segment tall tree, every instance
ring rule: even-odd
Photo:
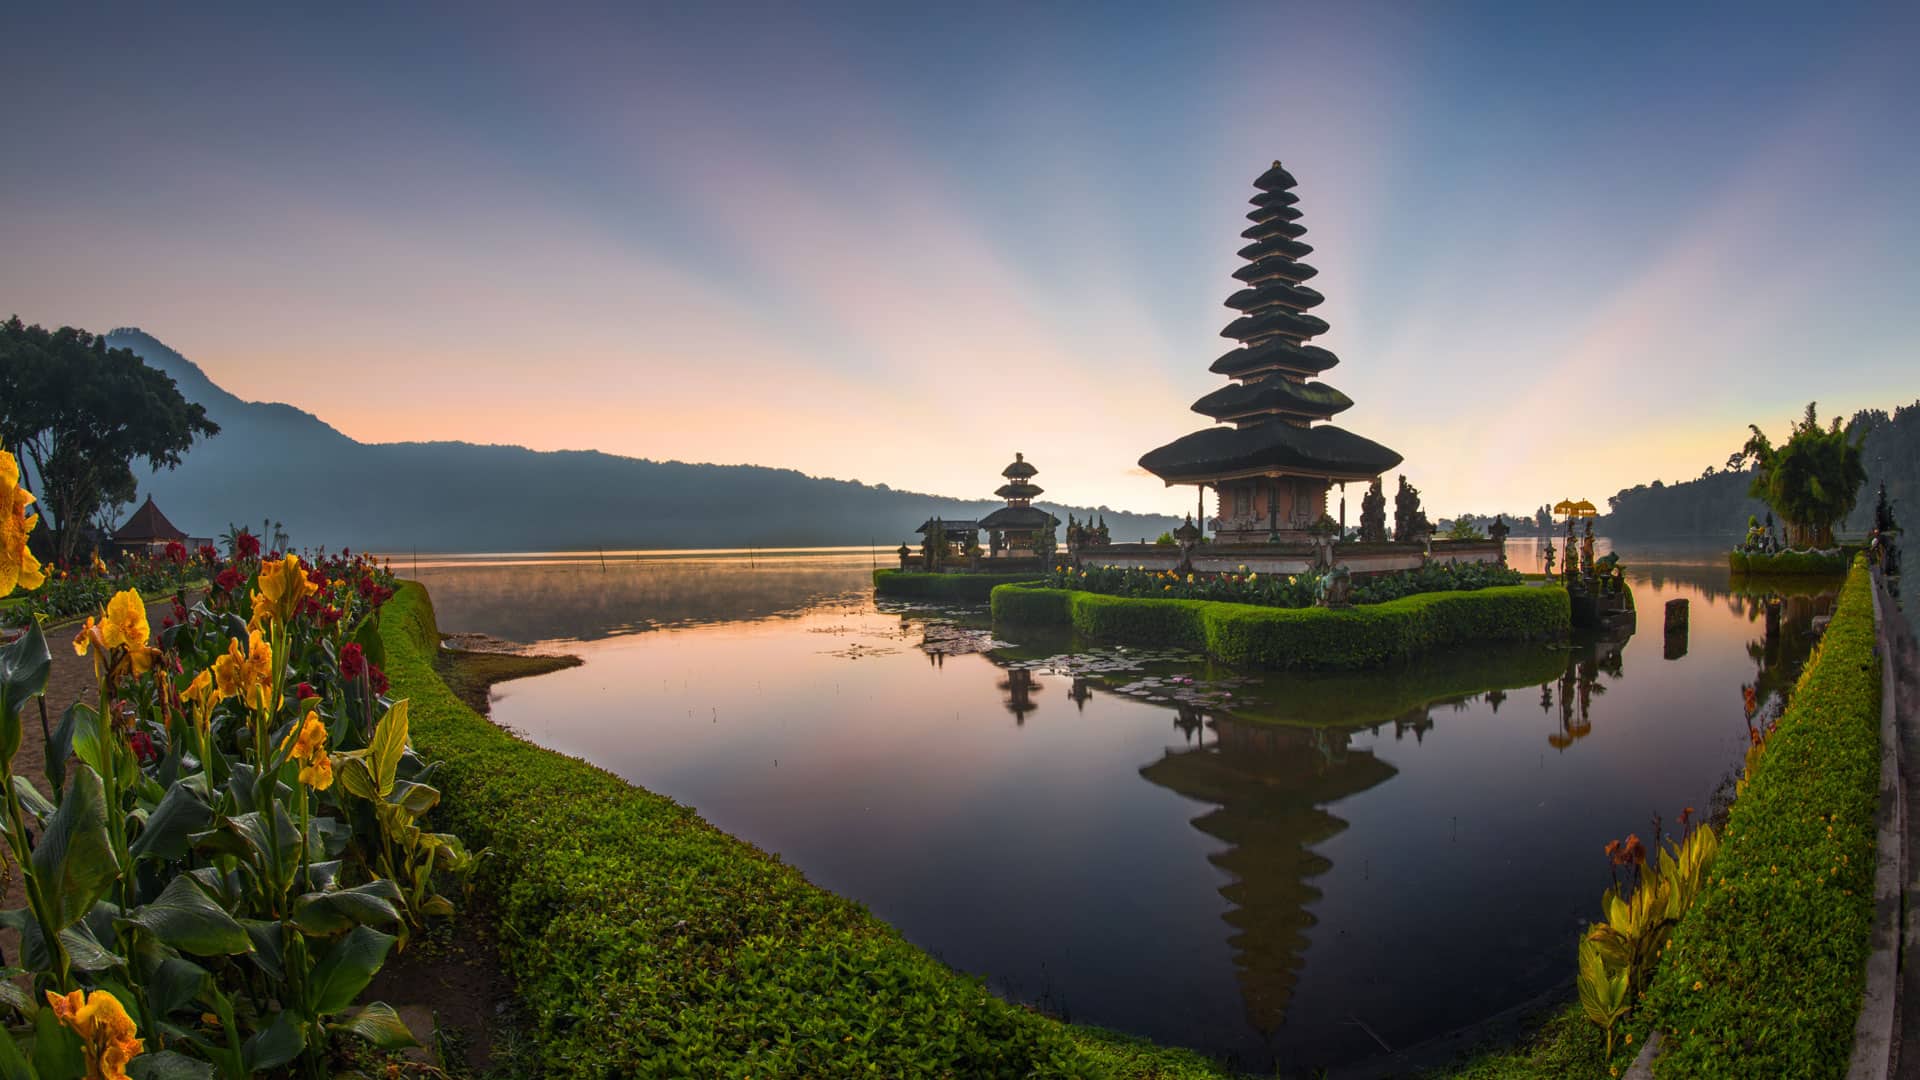
[[[84,526],[115,505],[130,501],[138,483],[132,465],[143,460],[151,469],[175,468],[196,439],[219,432],[201,405],[185,400],[170,376],[147,365],[129,349],[109,349],[104,338],[68,326],[52,331],[24,323],[16,316],[0,324],[0,442],[31,462],[59,561],[70,564],[80,554]]]
[[[1818,421],[1815,403],[1809,403],[1801,421],[1792,427],[1788,441],[1776,448],[1757,425],[1749,425],[1752,434],[1735,460],[1753,462],[1749,493],[1767,503],[1785,524],[1791,547],[1830,547],[1833,543],[1833,527],[1851,512],[1867,476],[1861,448],[1862,435],[1846,431],[1837,415],[1825,429]]]

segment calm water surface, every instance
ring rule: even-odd
[[[699,809],[714,824],[785,858],[822,886],[861,901],[919,945],[1016,998],[1072,1018],[1198,1048],[1255,1069],[1346,1065],[1468,1026],[1570,981],[1575,941],[1608,882],[1604,843],[1714,801],[1748,741],[1742,686],[1756,686],[1762,701],[1790,685],[1809,644],[1808,620],[1832,607],[1834,582],[1798,586],[1782,633],[1768,645],[1759,601],[1732,590],[1717,552],[1652,552],[1629,568],[1642,630],[1625,640],[1456,652],[1368,676],[1241,676],[1198,657],[1120,649],[989,626],[983,612],[875,604],[868,581],[870,554],[846,553],[430,559],[412,572],[432,589],[442,628],[561,646],[586,658],[585,666],[499,687],[493,715],[545,745],[586,758]],[[1691,600],[1691,639],[1669,658],[1659,613],[1671,598]],[[1515,543],[1515,564],[1532,567],[1532,547]]]

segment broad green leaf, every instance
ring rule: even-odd
[[[365,760],[366,750],[332,754],[337,780],[348,792],[359,798],[371,801],[379,797],[374,779]]]
[[[247,933],[230,914],[211,900],[190,877],[183,875],[174,878],[154,901],[130,912],[121,924],[141,927],[165,944],[190,954],[204,956],[231,955],[250,951]]]
[[[12,779],[13,789],[21,802],[22,808],[39,820],[43,822],[52,816],[56,809],[54,804],[49,800],[24,776],[13,774]]]
[[[83,971],[105,971],[120,966],[124,960],[106,948],[84,922],[79,922],[60,931],[58,935],[74,968]],[[36,944],[40,937],[36,926],[34,936]]]
[[[355,627],[352,641],[361,645],[364,655],[369,662],[382,668],[386,666],[384,643],[377,620],[377,613],[370,613]]]
[[[373,1002],[360,1009],[352,1018],[335,1026],[335,1030],[358,1035],[382,1050],[397,1050],[420,1045],[394,1009],[383,1002]]]
[[[248,919],[241,921],[252,945],[252,950],[249,955],[255,964],[276,983],[285,978],[283,957],[284,949],[281,924],[274,921]]]
[[[62,793],[66,781],[65,776],[67,759],[72,756],[75,733],[83,724],[90,723],[91,710],[77,702],[64,709],[59,722],[50,734],[44,757],[44,773],[56,794]]]
[[[428,785],[402,780],[394,784],[388,800],[405,808],[407,812],[416,818],[423,816],[439,802],[441,795],[438,790]]]
[[[99,717],[95,710],[84,705],[77,704],[67,711],[74,721],[71,733],[71,748],[73,756],[99,773],[105,769],[105,755],[108,751],[104,738]]]
[[[245,1064],[250,1073],[258,1073],[277,1068],[295,1059],[305,1047],[304,1027],[286,1010],[276,1014],[269,1026],[246,1040],[242,1047]]]
[[[183,860],[189,853],[192,835],[204,831],[213,820],[213,811],[199,800],[186,784],[181,783],[173,786],[149,816],[141,833],[129,848],[135,859],[152,858],[168,861]]]
[[[409,735],[409,700],[403,699],[394,703],[380,720],[369,743],[370,765],[379,794],[384,798],[392,792],[401,758],[406,748]]]
[[[131,1061],[127,1068],[128,1075],[134,1080],[211,1080],[216,1075],[210,1063],[186,1056],[170,1049],[158,1052],[142,1054]]]
[[[0,759],[9,768],[21,741],[21,711],[30,699],[44,692],[50,668],[51,657],[43,632],[36,621],[30,621],[26,631],[15,641],[0,650]]]
[[[38,1072],[34,1069],[20,1049],[10,1032],[0,1027],[0,1080],[39,1080]]]
[[[85,1076],[86,1066],[80,1040],[74,1033],[59,1022],[50,1008],[40,1009],[35,1018],[35,1034],[31,1060],[40,1077],[50,1080]]]
[[[23,969],[15,967],[0,968],[0,1003],[14,1008],[24,1016],[31,1017],[42,1002],[25,986],[14,980],[18,976],[30,974]]]
[[[211,975],[196,963],[179,957],[169,957],[161,962],[147,979],[145,985],[150,1008],[157,1014],[162,1016],[185,1008],[202,995],[210,986]]]
[[[339,1012],[349,1007],[378,971],[395,939],[390,935],[360,925],[329,946],[314,967],[309,978],[310,1001],[315,1014],[322,1015]]]
[[[382,879],[351,888],[309,893],[298,898],[293,906],[292,920],[295,926],[310,935],[325,936],[343,932],[360,925],[389,925],[400,919],[393,902],[400,900],[400,892],[393,882]]]
[[[91,768],[82,765],[59,808],[50,819],[31,857],[34,872],[49,898],[50,920],[56,929],[72,925],[100,899],[120,873],[106,829],[105,796],[100,776]]]

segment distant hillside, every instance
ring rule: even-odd
[[[1747,496],[1751,473],[1713,469],[1700,477],[1671,484],[1655,481],[1618,492],[1608,500],[1610,510],[1597,525],[1610,536],[1671,537],[1720,537],[1732,542],[1743,534],[1748,515],[1766,516],[1766,505]],[[1907,530],[1920,530],[1920,401],[1893,411],[1864,410],[1849,420],[1849,431],[1864,431],[1863,452],[1868,478],[1854,510],[1838,531],[1850,537],[1863,535],[1869,528],[1877,489],[1884,480],[1897,518]]]
[[[282,523],[296,544],[381,550],[490,551],[734,546],[897,545],[931,514],[973,519],[1004,503],[987,500],[967,501],[809,476],[788,469],[661,462],[593,452],[538,452],[519,447],[455,442],[364,444],[289,404],[245,402],[215,384],[192,362],[137,328],[110,333],[109,345],[128,348],[173,377],[186,397],[204,405],[222,433],[193,449],[180,469],[143,478],[143,493],[151,493],[175,525],[195,535],[216,535],[230,523],[258,523],[264,516]],[[1114,538],[1152,537],[1179,524],[1172,518],[1049,503],[1043,506],[1061,518],[1104,512]]]

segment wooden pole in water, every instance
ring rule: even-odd
[[[1664,632],[1664,659],[1677,660],[1685,656],[1688,646],[1689,614],[1689,601],[1683,597],[1667,601],[1665,609]]]

